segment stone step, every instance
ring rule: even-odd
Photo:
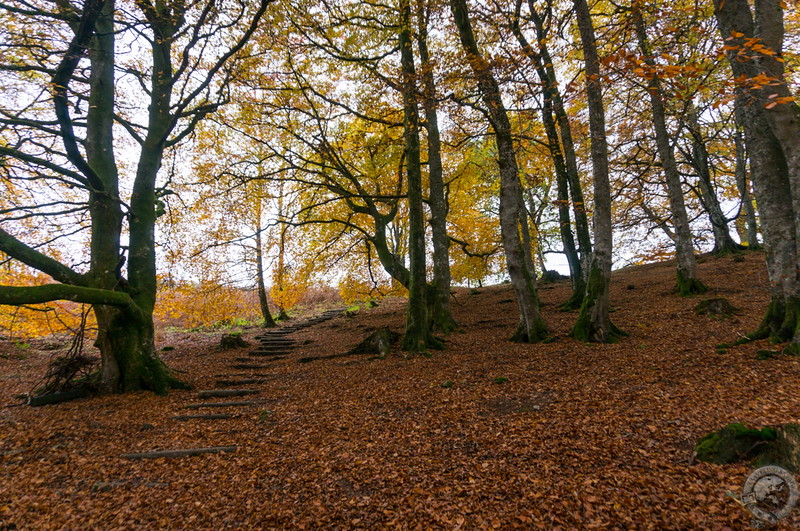
[[[217,374],[213,375],[214,378],[223,379],[250,378],[269,378],[274,377],[274,373],[225,373],[223,374]],[[249,358],[246,358],[247,361],[253,361]]]
[[[237,446],[227,446],[225,447],[214,447],[165,450],[137,453],[121,454],[122,458],[135,460],[142,459],[169,458],[183,457],[199,455],[209,453],[234,452],[237,450]]]
[[[285,358],[285,357],[293,352],[286,350],[264,351],[258,351],[252,351],[248,353],[248,356],[255,357],[268,357],[279,359]],[[244,360],[239,360],[237,357],[237,361],[242,361]]]

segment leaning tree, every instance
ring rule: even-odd
[[[226,101],[226,85],[236,75],[237,59],[271,1],[248,2],[244,0],[186,2],[87,0],[81,4],[68,1],[11,1],[0,7],[5,36],[0,48],[0,75],[5,94],[0,110],[0,168],[5,187],[13,192],[0,214],[0,253],[52,277],[52,282],[33,286],[0,286],[0,304],[25,305],[64,299],[92,305],[98,322],[97,342],[102,360],[98,386],[105,392],[149,389],[161,393],[180,384],[154,352],[153,310],[156,300],[156,224],[169,191],[160,172],[165,153],[190,135],[198,122]],[[72,259],[58,259],[51,241],[68,233],[74,236],[59,253]],[[27,231],[32,219],[47,230]],[[33,240],[31,234],[48,234],[46,241]]]

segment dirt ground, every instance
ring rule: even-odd
[[[763,341],[718,352],[716,346],[756,329],[769,298],[762,253],[748,253],[740,264],[730,257],[701,259],[700,278],[713,289],[707,296],[684,298],[673,295],[674,265],[656,264],[616,271],[612,281],[613,321],[631,335],[612,345],[583,344],[567,337],[577,314],[558,312],[558,305],[569,297],[569,283],[540,286],[544,317],[558,340],[548,344],[509,343],[518,316],[510,285],[456,290],[452,305],[462,329],[448,336],[445,350],[407,359],[396,350],[382,360],[359,354],[298,364],[298,358],[344,353],[381,325],[403,332],[404,301],[387,299],[376,308],[332,319],[291,334],[296,346],[283,359],[250,358],[263,369],[233,369],[254,347],[225,351],[216,348],[221,333],[161,333],[159,347],[175,347],[162,357],[195,391],[175,391],[164,397],[146,393],[88,398],[37,408],[19,405],[15,395],[29,391],[42,374],[53,351],[4,343],[0,352],[0,529],[267,528],[294,529],[477,529],[748,529],[751,517],[734,499],[751,469],[749,465],[710,465],[693,460],[693,446],[702,435],[737,420],[760,427],[800,421],[800,358],[755,359],[756,350],[778,348]],[[236,445],[236,451],[172,459],[129,460],[120,455],[133,452]],[[218,388],[218,380],[259,379],[246,387],[259,393],[240,398],[199,400],[197,391]],[[693,306],[711,296],[727,297],[741,312],[728,320],[696,315]],[[214,401],[254,401],[239,407],[187,409],[189,405]],[[229,413],[231,418],[176,420],[174,416],[199,413]],[[799,508],[779,529],[800,529]],[[255,346],[258,329],[243,334]]]

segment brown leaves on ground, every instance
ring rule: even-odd
[[[231,419],[178,421],[171,418],[187,412],[184,406],[200,402],[195,392],[180,391],[163,398],[146,393],[85,399],[43,408],[7,407],[0,409],[0,526],[27,528],[375,528],[718,529],[747,527],[751,517],[728,493],[739,493],[750,468],[746,465],[717,466],[694,462],[692,448],[701,435],[737,420],[761,426],[800,421],[800,359],[780,356],[764,361],[754,359],[757,349],[775,348],[758,342],[717,353],[715,346],[755,329],[769,300],[762,255],[750,253],[743,264],[729,258],[707,259],[700,267],[701,280],[742,311],[728,319],[710,319],[692,311],[700,299],[673,296],[674,270],[672,264],[657,264],[616,272],[613,281],[614,322],[631,335],[614,345],[586,345],[566,337],[576,315],[556,311],[569,294],[569,285],[542,286],[543,311],[558,341],[543,346],[507,342],[516,325],[516,309],[509,286],[456,290],[453,307],[464,332],[448,336],[446,350],[406,359],[396,352],[381,360],[356,355],[300,364],[297,358],[344,353],[381,325],[403,331],[404,301],[391,300],[353,317],[342,316],[294,334],[299,346],[268,369],[244,371],[227,368],[248,350],[220,352],[217,335],[166,336],[177,348],[164,354],[165,360],[198,389],[214,389],[216,379],[267,373],[257,388],[259,405],[202,412],[235,414]],[[48,354],[42,351],[23,360],[0,357],[1,404],[9,404],[42,374]],[[237,445],[237,452],[167,460],[127,461],[119,457],[123,452]],[[798,528],[798,511],[781,528]]]

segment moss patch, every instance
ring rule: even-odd
[[[800,468],[800,426],[795,424],[789,424],[775,428],[769,427],[761,429],[753,428],[741,423],[733,423],[715,432],[710,433],[701,438],[695,448],[697,459],[705,462],[717,464],[727,464],[742,461],[755,460],[756,466],[775,465],[781,466],[796,473]]]

